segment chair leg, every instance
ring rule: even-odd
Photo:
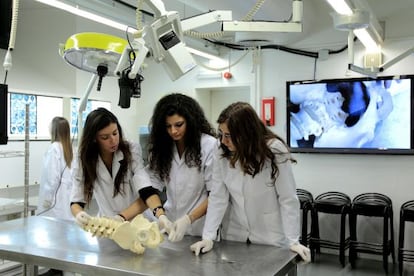
[[[390,222],[391,244],[391,248],[390,246],[393,262],[394,265],[396,260],[395,253],[395,242],[394,233],[394,229],[393,224],[394,226],[393,219],[393,213],[391,210],[390,215]]]
[[[383,253],[383,264],[385,272],[388,273],[388,255],[391,253],[389,247],[390,244],[388,238],[388,217],[385,216],[384,218],[383,237],[383,249],[382,247]]]
[[[341,224],[340,235],[340,239],[339,254],[340,262],[342,265],[342,267],[345,267],[345,236],[346,214],[344,213],[342,214],[341,215]]]
[[[350,236],[349,255],[349,261],[351,265],[352,268],[355,268],[356,256],[357,258],[356,254],[355,243],[357,239],[356,234],[356,225],[357,219],[356,214],[352,214],[352,212],[349,216]]]
[[[302,214],[302,237],[301,235],[302,244],[305,246],[307,246],[308,242],[307,237],[307,226],[308,222],[307,218],[308,214],[307,210],[305,208],[307,207],[305,206],[303,211]]]
[[[402,249],[399,249],[398,255],[398,259],[399,275],[402,276],[403,274],[403,264]]]
[[[403,274],[403,257],[404,251],[403,253],[404,244],[405,226],[405,222],[403,218],[403,215],[401,215],[400,221],[399,232],[398,251],[398,259],[399,271],[399,275],[402,276]]]
[[[318,211],[314,209],[311,213],[312,213],[312,237],[316,239],[317,242],[316,243],[315,241],[313,246],[316,251],[316,253],[321,254],[319,241],[320,239],[319,224],[318,215]]]

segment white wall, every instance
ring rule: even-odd
[[[144,72],[145,79],[142,85],[142,95],[140,99],[132,99],[131,108],[123,109],[117,107],[119,92],[116,78],[104,78],[101,92],[93,92],[90,98],[110,100],[129,139],[138,140],[138,127],[148,123],[153,107],[159,98],[170,92],[184,92],[200,100],[202,105],[214,109],[211,95],[200,94],[200,89],[215,91],[235,87],[249,87],[251,103],[257,106],[257,97],[275,96],[276,100],[276,126],[272,129],[285,138],[286,129],[286,81],[293,80],[315,79],[338,78],[345,77],[347,58],[346,52],[329,57],[327,61],[317,61],[314,73],[314,59],[275,50],[263,50],[258,65],[253,64],[252,54],[248,54],[238,65],[232,68],[233,79],[201,80],[197,79],[198,67],[175,82],[171,82],[161,65],[148,60],[148,67]],[[72,34],[82,31],[99,31],[123,36],[123,34],[80,19],[76,20],[71,16],[56,10],[21,10],[15,49],[13,53],[13,68],[9,74],[8,81],[10,91],[23,91],[66,96],[74,95],[81,96],[86,88],[90,74],[73,68],[65,63],[57,54],[57,44],[63,42]],[[390,196],[394,204],[394,226],[397,232],[399,208],[403,202],[414,199],[414,193],[412,188],[414,156],[352,155],[316,154],[294,154],[299,163],[294,168],[297,186],[308,190],[316,196],[322,192],[334,190],[345,192],[351,197],[363,192],[379,192]],[[414,39],[410,37],[398,40],[387,40],[384,50],[385,60],[390,59],[412,46]],[[409,56],[386,71],[383,75],[400,74],[413,74],[414,56]],[[23,175],[23,170],[12,162],[0,163],[1,173],[0,187],[6,186],[9,175]],[[30,156],[31,164],[41,162],[42,153],[34,150]],[[31,184],[38,179],[39,167],[34,164],[31,168]],[[360,47],[356,45],[356,61],[361,60]],[[0,145],[0,150],[10,149],[16,143],[5,146]],[[323,41],[312,41],[313,45],[323,46]],[[232,60],[243,53],[232,52]],[[232,91],[232,100],[236,99],[235,95],[236,91]],[[0,68],[0,76],[4,76],[3,68]],[[0,56],[4,57],[5,51],[0,50]],[[391,23],[389,29],[396,29]],[[360,76],[355,73],[349,76]],[[217,100],[216,93],[213,100]]]

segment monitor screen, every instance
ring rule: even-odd
[[[8,96],[8,86],[4,84],[0,84],[0,144],[7,144],[8,142],[7,122],[8,106],[7,100]]]
[[[9,44],[11,27],[12,15],[12,0],[1,0],[0,3],[0,48],[3,49],[8,49]]]
[[[399,76],[397,77],[380,77],[376,79],[366,78],[338,79],[315,81],[287,81],[287,140],[292,152],[321,153],[355,153],[414,154],[413,139],[413,76]]]

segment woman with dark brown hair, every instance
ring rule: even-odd
[[[205,253],[212,249],[213,242],[216,238],[221,223],[221,235],[223,239],[250,243],[265,244],[289,248],[299,254],[306,263],[310,261],[310,250],[299,243],[300,205],[296,193],[296,186],[290,164],[294,161],[285,142],[277,135],[264,125],[253,108],[248,103],[238,102],[230,105],[220,113],[218,120],[220,139],[221,143],[220,148],[215,154],[213,164],[213,177],[211,190],[209,196],[207,213],[201,241],[190,246],[197,256],[201,252]]]
[[[85,206],[91,202],[93,195],[99,208],[98,216],[113,217],[121,221],[132,218],[127,213],[121,214],[121,212],[132,204],[135,204],[137,213],[141,213],[147,208],[148,199],[153,195],[151,199],[154,203],[148,205],[161,205],[159,196],[149,192],[144,198],[141,192],[148,189],[152,191],[148,174],[144,170],[141,148],[139,144],[126,141],[123,136],[123,131],[115,115],[104,108],[98,108],[87,116],[79,146],[79,157],[73,168],[73,187],[71,199],[71,209],[77,223],[81,225],[87,224],[90,217],[84,210]]]

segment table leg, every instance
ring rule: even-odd
[[[297,265],[294,265],[290,270],[288,273],[288,276],[297,276]]]

